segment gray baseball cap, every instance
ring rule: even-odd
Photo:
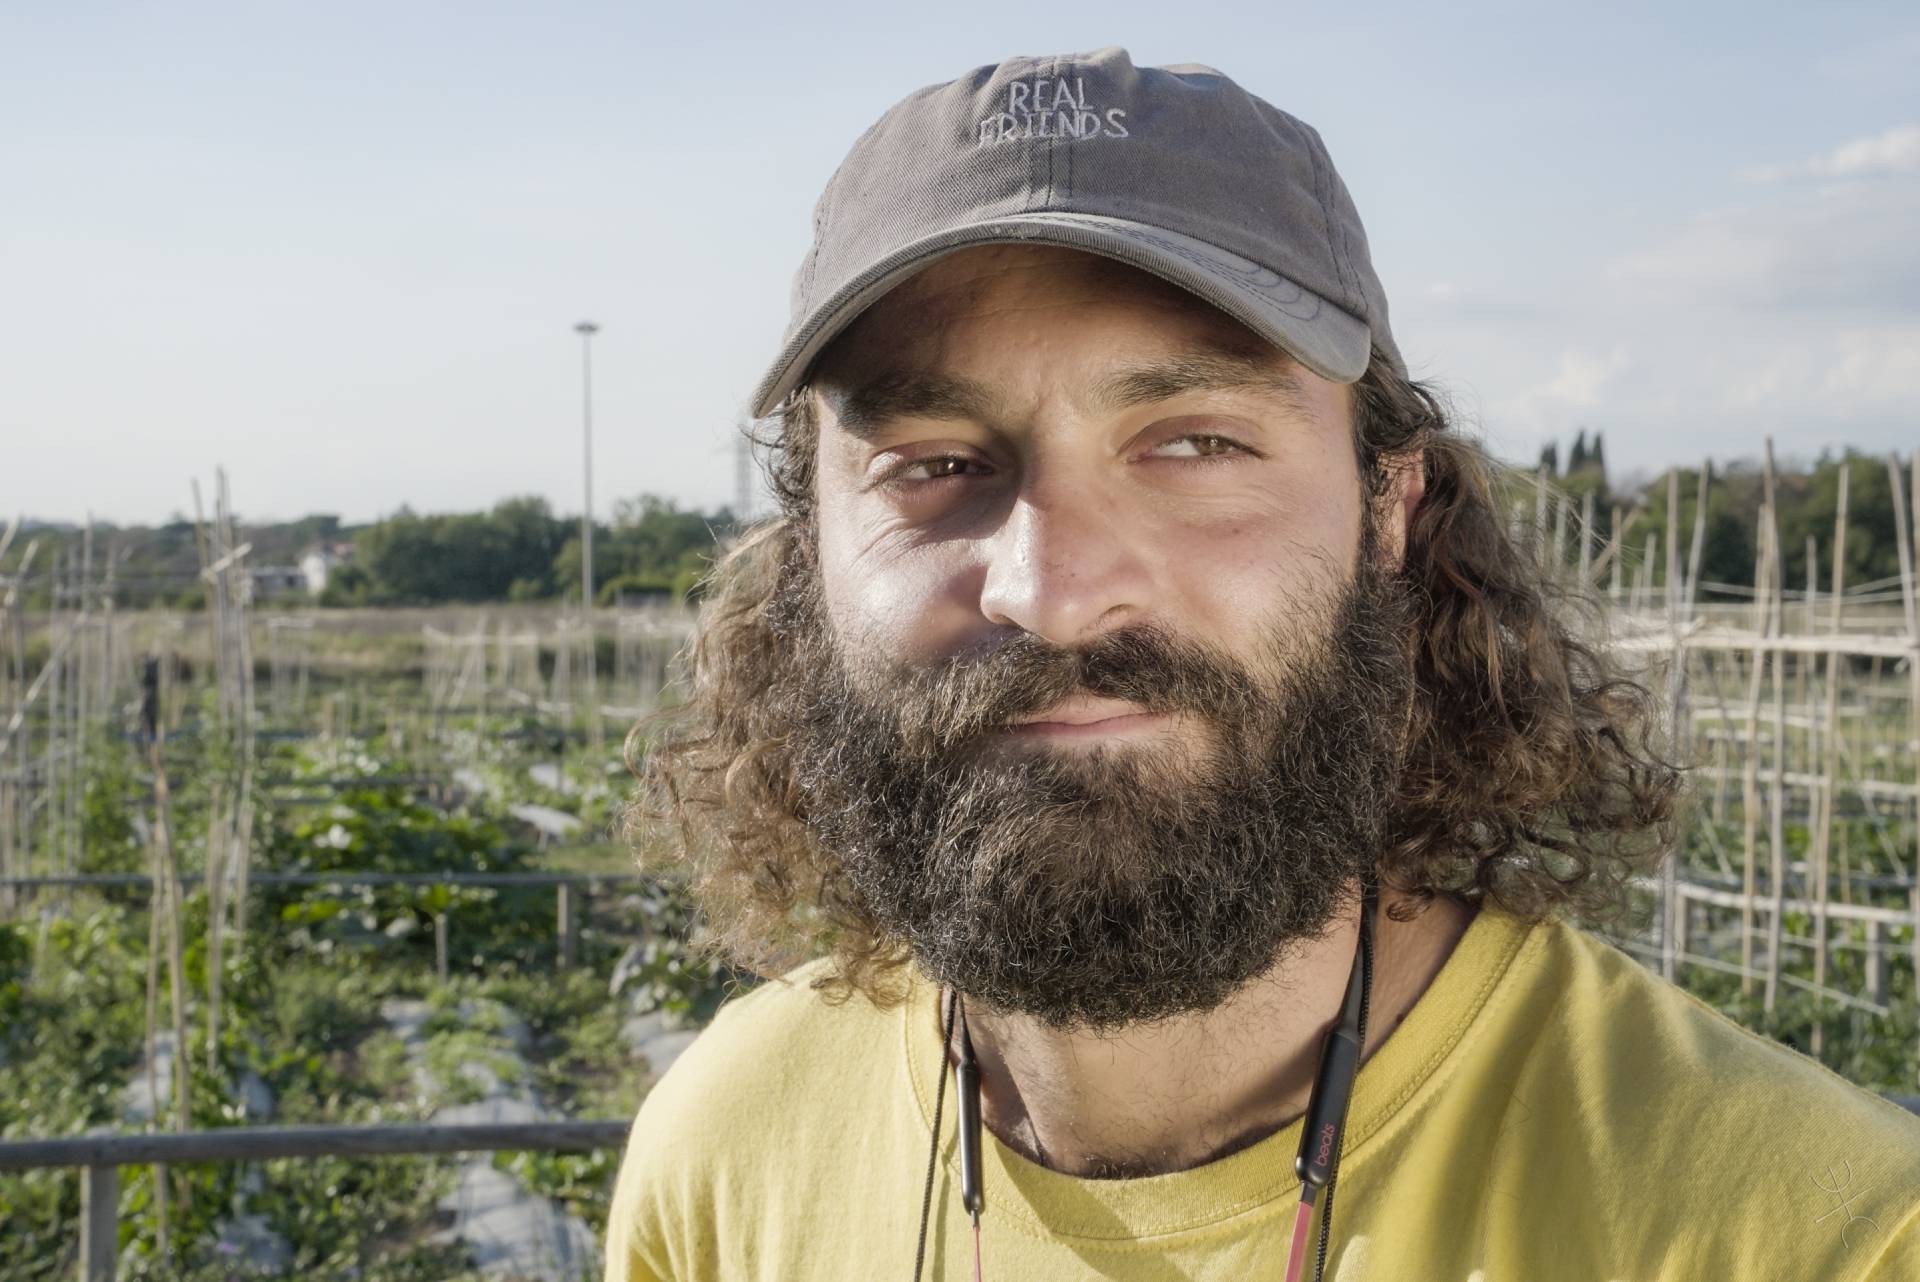
[[[751,413],[763,418],[804,381],[818,353],[875,301],[933,261],[967,246],[1024,241],[1079,249],[1132,264],[1193,292],[1331,381],[1352,382],[1364,373],[1376,344],[1403,377],[1406,369],[1389,332],[1386,295],[1372,267],[1360,217],[1316,130],[1204,65],[1136,68],[1125,49],[1113,45],[1085,54],[1011,58],[906,96],[857,139],[815,205],[813,246],[793,280],[790,320],[779,353],[752,393]]]

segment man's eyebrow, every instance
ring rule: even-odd
[[[1182,354],[1169,359],[1123,368],[1103,378],[1094,388],[1093,403],[1097,410],[1107,412],[1168,399],[1187,392],[1254,390],[1278,397],[1291,408],[1305,413],[1307,406],[1305,389],[1292,360],[1265,353],[1209,350]]]
[[[913,417],[949,420],[991,421],[995,416],[995,397],[987,385],[967,378],[917,369],[895,369],[869,380],[845,396],[836,407],[839,427],[859,439],[870,439],[892,420]]]
[[[1130,407],[1162,401],[1188,392],[1252,390],[1274,396],[1296,411],[1307,412],[1305,388],[1292,361],[1268,352],[1207,350],[1187,353],[1124,367],[1101,377],[1091,392],[1091,406],[1098,412],[1112,413]],[[860,439],[872,438],[890,421],[912,417],[946,420],[998,421],[997,399],[989,385],[961,376],[916,369],[894,369],[870,379],[840,400],[837,417],[841,429]]]

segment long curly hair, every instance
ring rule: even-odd
[[[1426,489],[1410,520],[1400,578],[1413,603],[1412,651],[1416,688],[1390,835],[1376,863],[1380,883],[1406,895],[1393,914],[1409,921],[1441,894],[1468,904],[1490,901],[1530,921],[1562,911],[1590,924],[1615,923],[1629,911],[1628,882],[1654,864],[1672,841],[1682,772],[1664,757],[1661,708],[1647,686],[1619,668],[1599,638],[1604,619],[1587,594],[1564,583],[1510,530],[1497,491],[1498,466],[1451,424],[1443,399],[1432,386],[1400,377],[1378,350],[1353,390],[1353,440],[1360,471],[1376,501],[1418,451]],[[856,990],[883,1004],[897,998],[907,951],[848,893],[832,856],[808,832],[787,738],[792,716],[779,675],[793,654],[777,602],[788,575],[812,573],[817,414],[813,392],[804,387],[754,430],[780,511],[744,534],[708,575],[696,638],[679,660],[686,701],[641,720],[627,737],[626,760],[640,782],[624,819],[641,865],[682,876],[705,915],[707,943],[731,964],[769,975],[823,951],[834,959],[822,986],[843,996]]]

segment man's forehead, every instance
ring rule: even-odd
[[[1002,299],[1013,305],[1056,297],[1064,289],[1075,299],[1119,307],[1137,307],[1152,314],[1153,325],[1143,337],[1152,354],[1168,361],[1210,357],[1242,369],[1266,371],[1288,382],[1304,372],[1291,356],[1225,313],[1181,287],[1131,265],[1101,255],[1051,246],[998,245],[973,247],[937,261],[890,291],[826,348],[817,362],[816,381],[858,387],[912,373],[937,372],[944,367],[955,328]]]
[[[890,290],[887,297],[922,306],[936,296],[968,298],[1011,280],[1042,278],[1050,284],[1072,282],[1095,288],[1146,295],[1161,295],[1202,309],[1208,306],[1194,294],[1146,270],[1105,254],[1057,245],[1004,243],[970,246],[934,260]]]
[[[857,343],[878,333],[909,342],[933,338],[985,304],[1015,297],[1071,296],[1180,314],[1197,334],[1218,338],[1221,345],[1277,351],[1250,329],[1186,289],[1138,267],[1101,254],[1052,245],[998,244],[970,247],[936,260],[887,292],[842,336]]]

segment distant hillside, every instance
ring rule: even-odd
[[[506,499],[485,513],[419,514],[404,510],[380,522],[347,526],[330,513],[271,523],[234,522],[262,599],[330,606],[579,599],[581,571],[580,522],[554,515],[543,498]],[[202,602],[195,523],[181,516],[160,526],[79,525],[26,520],[0,563],[0,576],[16,576],[31,544],[35,546],[23,593],[28,609],[49,609],[57,580],[63,606],[72,604],[84,564],[98,595],[110,581],[117,606],[196,606]],[[688,595],[710,562],[716,545],[735,525],[729,512],[682,511],[671,501],[645,496],[614,503],[611,522],[595,522],[594,585],[599,600],[638,595]],[[324,591],[310,592],[295,573],[308,553],[328,552]]]
[[[91,526],[90,552],[87,528],[78,525],[25,519],[2,565],[6,574],[17,573],[28,544],[37,543],[25,596],[30,608],[46,609],[49,604],[53,578],[56,574],[63,585],[79,581],[83,565],[90,565],[90,581],[101,587],[111,576],[116,604],[136,606],[171,603],[183,595],[197,594],[199,560],[194,523],[183,516],[158,526],[121,526],[99,521]],[[260,525],[240,525],[242,539],[253,544],[249,559],[254,566],[294,566],[303,552],[318,542],[353,538],[353,530],[331,515],[313,515],[294,521]]]

